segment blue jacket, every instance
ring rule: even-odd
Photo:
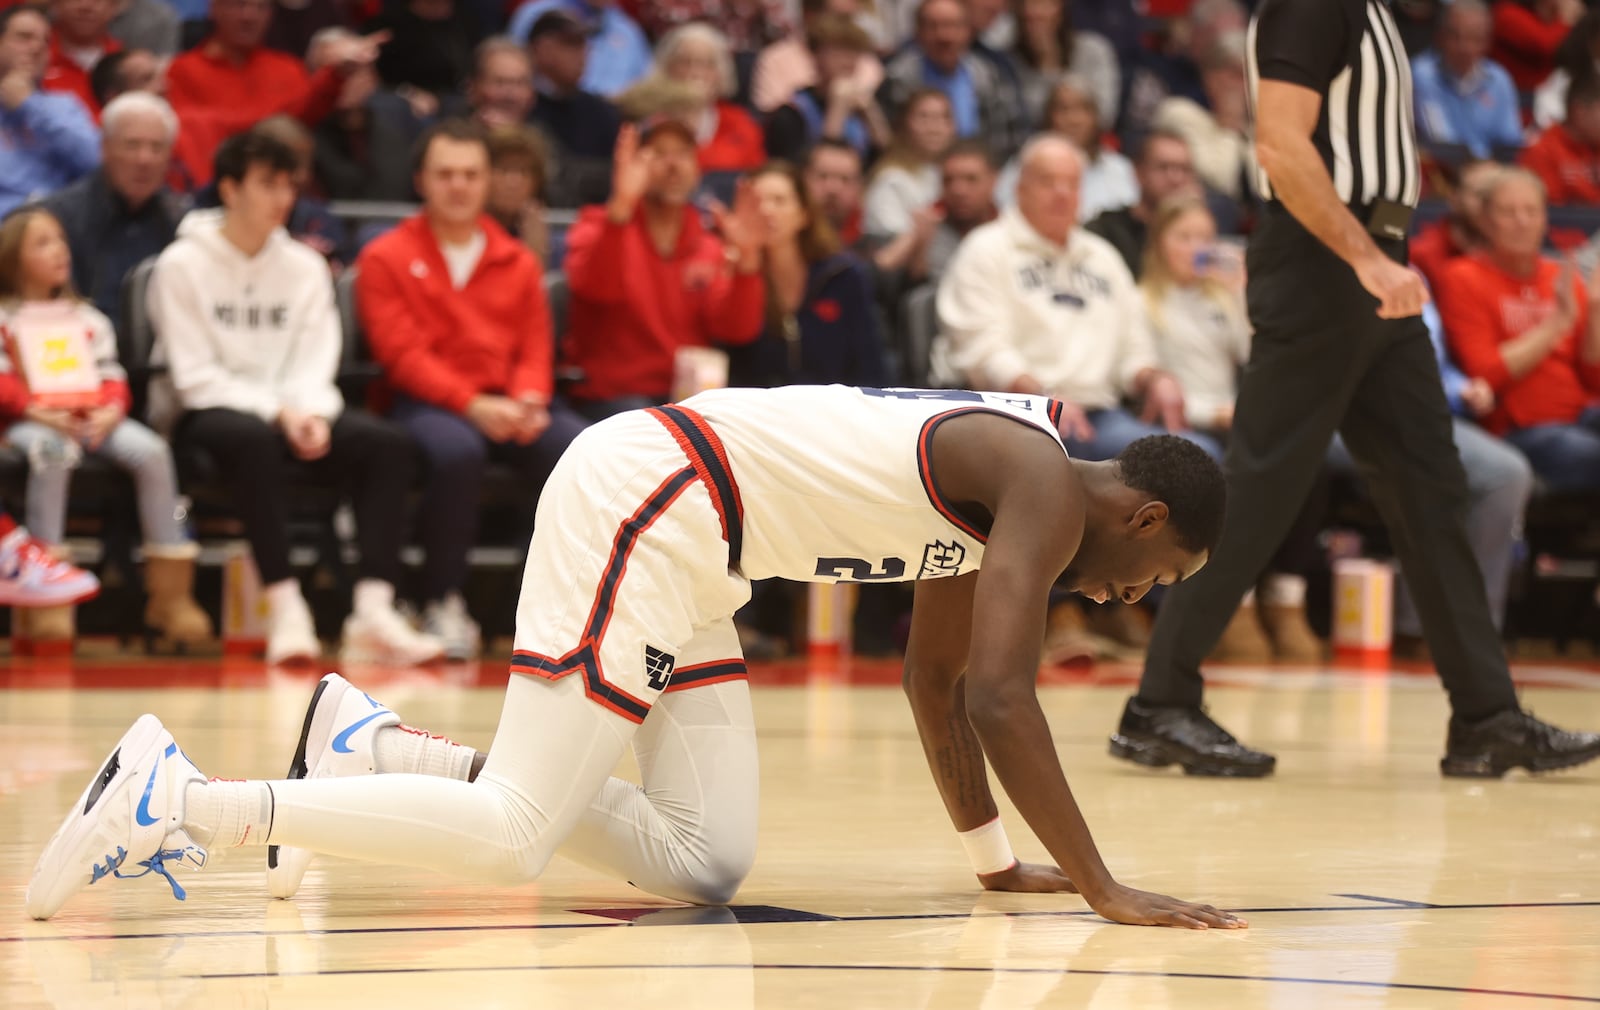
[[[534,0],[519,7],[512,16],[506,34],[517,42],[525,44],[533,24],[542,14],[555,9],[564,9],[597,29],[589,39],[587,63],[580,85],[581,90],[612,98],[646,75],[652,67],[653,52],[642,30],[636,22],[617,7],[594,8],[580,0]]]
[[[1475,73],[1466,79],[1455,78],[1440,64],[1437,54],[1431,49],[1412,59],[1412,71],[1417,133],[1424,143],[1465,145],[1476,158],[1490,157],[1495,147],[1516,147],[1522,144],[1522,130],[1517,91],[1507,71],[1492,60],[1484,59]]]
[[[888,384],[888,364],[870,277],[866,267],[851,254],[840,253],[812,264],[800,310],[778,323],[769,322],[766,332],[753,344],[729,349],[731,386],[769,387],[793,384],[842,384],[880,386]]]
[[[36,92],[11,111],[0,108],[0,195],[0,216],[31,199],[42,197],[69,184],[96,168],[100,162],[100,134],[86,109],[75,94]]]

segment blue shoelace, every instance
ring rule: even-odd
[[[182,860],[189,852],[190,848],[160,850],[151,857],[136,864],[144,868],[140,873],[124,874],[120,868],[127,858],[127,852],[122,846],[118,846],[116,853],[107,855],[104,863],[94,865],[91,876],[91,885],[109,875],[119,879],[137,879],[153,872],[164,878],[171,887],[175,898],[180,901],[186,900],[186,892],[165,866],[164,861],[168,859]]]

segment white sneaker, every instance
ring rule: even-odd
[[[313,663],[320,657],[322,648],[308,604],[298,592],[281,606],[272,608],[268,617],[268,634],[265,660],[269,666],[290,663]]]
[[[82,602],[98,595],[100,585],[95,576],[55,557],[44,545],[30,536],[26,529],[18,526],[12,528],[0,538],[0,605],[24,607],[57,607]]]
[[[170,860],[197,869],[206,865],[207,853],[182,829],[185,792],[189,784],[207,781],[154,715],[142,715],[121,739],[45,847],[34,870],[25,899],[26,914],[41,921],[52,916],[78,891],[110,875],[123,880],[155,872],[167,880],[179,901],[187,896],[164,864]],[[122,867],[144,867],[143,872],[124,874]]]
[[[375,774],[374,740],[378,729],[400,725],[400,717],[335,673],[329,673],[319,682],[308,707],[296,751],[286,778],[291,780]],[[267,852],[267,889],[274,898],[287,899],[294,896],[314,856],[310,850],[269,844]]]
[[[425,632],[434,636],[443,644],[445,659],[454,662],[476,659],[481,649],[481,629],[469,614],[464,601],[459,593],[450,593],[442,600],[428,604],[423,614],[422,627]]]
[[[340,659],[347,663],[364,663],[407,666],[424,664],[441,658],[445,648],[437,638],[416,630],[394,607],[383,607],[364,612],[352,612],[343,625]]]

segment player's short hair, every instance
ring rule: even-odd
[[[1169,524],[1174,528],[1179,545],[1190,553],[1214,552],[1221,535],[1226,499],[1225,479],[1221,467],[1198,445],[1177,436],[1164,434],[1140,438],[1124,449],[1115,459],[1119,477],[1127,485],[1165,503],[1169,510]]]
[[[218,147],[214,157],[214,177],[218,184],[225,180],[241,183],[253,165],[265,166],[273,174],[284,173],[293,174],[299,166],[299,159],[294,150],[280,139],[251,129],[227,138]]]

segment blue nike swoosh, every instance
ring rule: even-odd
[[[159,818],[150,816],[149,811],[149,804],[155,780],[160,768],[159,760],[152,769],[136,812],[136,822],[142,826],[148,826],[156,824]]]
[[[387,714],[387,710],[382,710],[371,714],[349,726],[336,736],[332,743],[332,749],[338,753],[352,753],[354,749],[347,745],[350,738],[357,730],[371,721]]]

